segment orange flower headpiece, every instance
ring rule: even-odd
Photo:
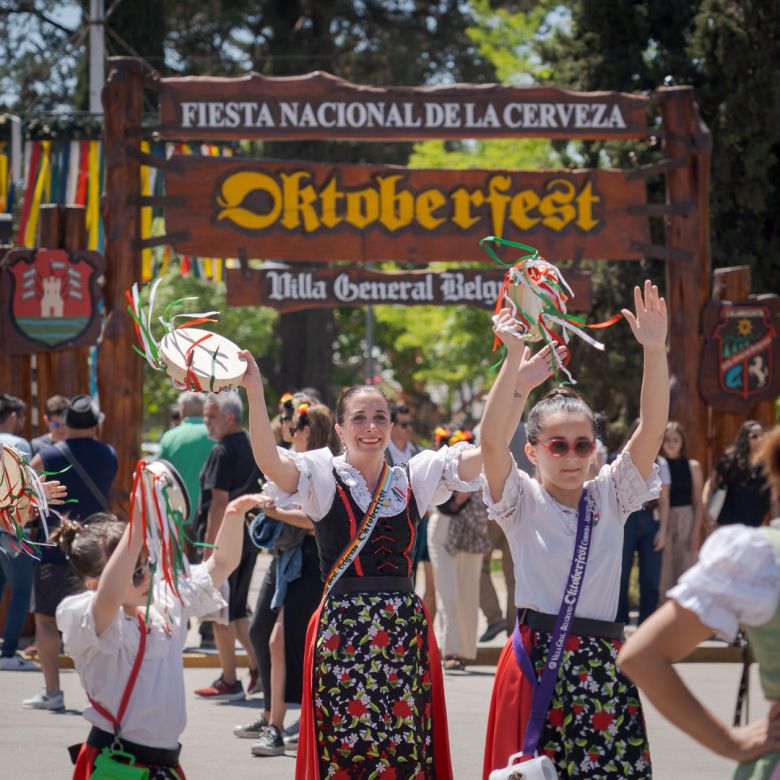
[[[452,434],[451,430],[444,426],[438,426],[434,431],[434,444],[437,449],[441,447],[449,438]]]
[[[474,440],[474,436],[472,432],[458,429],[449,437],[447,442],[450,447],[460,442],[472,443]]]

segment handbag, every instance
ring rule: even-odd
[[[722,487],[715,490],[710,497],[707,508],[708,514],[712,517],[713,521],[717,521],[725,502],[727,492],[727,488]]]
[[[490,771],[489,780],[557,780],[557,775],[554,764],[547,756],[539,756],[521,763],[514,763],[523,757],[523,753],[519,752],[510,756],[507,767]]]
[[[135,756],[125,751],[120,738],[121,722],[123,718],[138,676],[146,645],[146,627],[144,619],[139,609],[138,620],[140,631],[140,640],[138,653],[135,660],[122,697],[116,717],[88,695],[89,701],[98,713],[111,722],[114,727],[115,738],[112,745],[103,749],[96,759],[93,772],[90,776],[90,780],[149,780],[149,770],[145,767],[136,766],[136,760]]]

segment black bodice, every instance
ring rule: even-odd
[[[410,486],[407,490],[406,508],[397,515],[379,518],[370,537],[358,556],[344,573],[343,577],[398,577],[407,578],[411,576],[417,527],[420,517]],[[313,525],[319,551],[323,582],[339,556],[356,533],[365,515],[352,497],[348,486],[343,483],[334,468],[336,491],[330,511]]]

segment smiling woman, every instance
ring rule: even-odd
[[[267,489],[278,507],[300,507],[313,522],[326,592],[309,626],[304,674],[304,694],[296,776],[300,780],[334,776],[365,777],[403,765],[410,776],[447,780],[452,777],[439,652],[424,605],[414,593],[412,571],[414,546],[419,520],[429,507],[447,500],[453,490],[470,491],[476,489],[481,460],[479,450],[465,443],[416,454],[405,466],[389,466],[384,458],[393,425],[388,399],[373,385],[350,388],[338,402],[336,430],[345,452],[337,457],[327,448],[299,453],[277,449],[273,440],[262,393],[262,380],[251,354],[243,353],[248,365],[244,383],[249,401],[251,438],[258,465],[272,482]],[[348,751],[333,747],[349,744]]]

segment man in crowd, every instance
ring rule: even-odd
[[[391,431],[391,436],[387,451],[387,458],[391,465],[402,465],[406,463],[416,454],[420,452],[422,448],[413,442],[414,432],[414,422],[409,409],[404,403],[391,407],[391,420],[393,424]]]
[[[26,404],[17,397],[5,394],[0,394],[0,441],[15,447],[29,458],[33,455],[30,443],[20,435],[24,427],[26,419]]]
[[[108,497],[118,469],[117,457],[113,447],[98,440],[97,432],[102,416],[92,398],[87,395],[78,395],[71,400],[63,416],[65,439],[41,450],[33,459],[32,465],[35,469],[58,473],[57,479],[66,486],[68,498],[76,501],[67,505],[67,513],[71,518],[83,520],[96,513],[109,511]],[[33,586],[34,609],[36,633],[35,638],[38,657],[44,675],[45,689],[22,702],[25,708],[57,710],[64,709],[64,699],[59,683],[58,658],[61,642],[55,619],[56,607],[66,597],[84,588],[62,553],[55,548],[45,547],[42,551],[42,560],[36,567]],[[49,528],[56,527],[56,518],[49,516]]]
[[[208,545],[213,545],[229,501],[239,496],[259,490],[262,476],[255,462],[249,438],[243,428],[243,404],[237,392],[224,392],[207,396],[204,408],[203,419],[211,439],[216,442],[211,451],[200,475],[201,496],[196,525],[197,536]],[[248,654],[250,666],[250,690],[254,688],[257,676],[257,660],[249,635],[249,618],[247,604],[250,583],[258,550],[250,540],[245,525],[242,557],[238,567],[229,578],[228,625],[214,624],[214,633],[222,671],[220,676],[211,686],[195,691],[197,696],[217,700],[241,700],[245,698],[244,686],[237,678],[235,644],[237,638]],[[209,558],[210,548],[204,547],[204,558]]]
[[[31,442],[33,454],[37,454],[45,447],[51,446],[65,439],[65,429],[62,417],[69,404],[69,399],[61,395],[54,395],[47,400],[45,406],[45,413],[43,416],[43,420],[49,432],[39,437],[34,438]]]
[[[195,522],[200,498],[200,473],[214,445],[203,419],[203,395],[185,390],[179,395],[177,404],[180,417],[180,424],[167,430],[161,438],[158,457],[171,463],[181,476],[187,488],[191,503],[191,511],[187,521],[190,526]]]

